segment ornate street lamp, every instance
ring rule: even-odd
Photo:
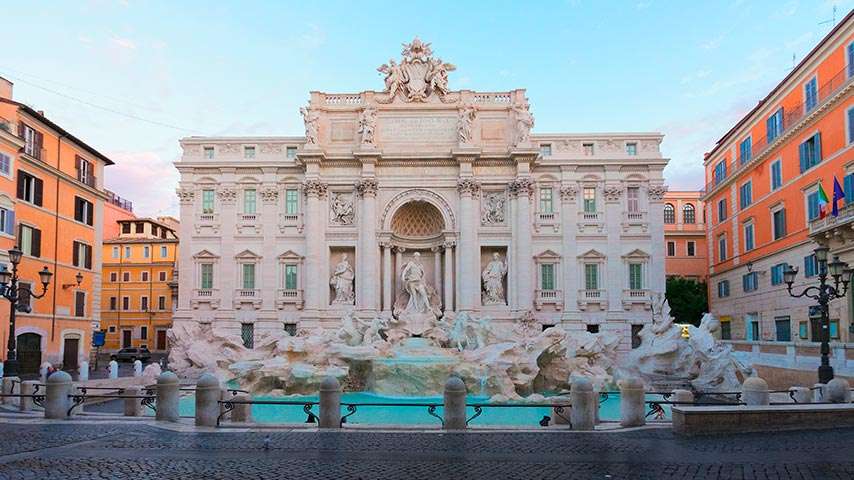
[[[833,369],[830,365],[829,360],[830,349],[829,344],[829,301],[846,296],[850,282],[854,279],[854,269],[850,268],[847,263],[840,261],[838,255],[828,264],[827,259],[829,249],[823,245],[814,250],[818,268],[819,285],[808,286],[799,294],[794,294],[791,288],[799,269],[789,266],[783,274],[789,295],[794,298],[806,297],[818,301],[821,317],[820,342],[821,364],[818,369],[819,382],[826,384],[834,377]],[[833,284],[828,284],[828,273],[833,279]]]
[[[19,302],[33,298],[38,299],[44,297],[53,274],[46,265],[39,273],[39,277],[42,284],[42,294],[34,294],[29,288],[19,289],[18,267],[24,253],[16,246],[7,252],[12,266],[11,273],[4,264],[0,270],[0,296],[8,300],[10,304],[8,350],[6,360],[4,364],[4,376],[18,376],[19,368],[16,352],[16,314]]]

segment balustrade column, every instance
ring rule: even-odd
[[[391,245],[385,242],[382,247],[383,249],[383,287],[382,291],[383,301],[382,310],[389,313],[392,309],[392,283],[393,279],[392,266]]]
[[[533,308],[533,298],[535,286],[533,271],[532,226],[530,198],[533,191],[533,180],[528,177],[519,177],[510,185],[511,193],[517,197],[516,205],[517,209],[515,221],[517,226],[514,241],[517,259],[518,270],[517,274],[518,280],[516,284],[518,304],[518,308],[525,310]]]
[[[306,308],[310,310],[323,308],[327,302],[324,297],[327,291],[325,273],[327,269],[321,264],[324,257],[323,250],[325,246],[324,237],[324,218],[322,200],[326,195],[328,185],[318,180],[307,180],[303,187],[306,198],[306,216],[304,214],[306,247],[305,262],[305,276],[304,292]]]
[[[375,230],[376,200],[377,182],[372,178],[364,178],[356,186],[357,191],[362,198],[362,208],[359,233],[359,244],[361,248],[357,260],[356,282],[357,290],[357,304],[361,309],[378,310],[377,302],[378,296],[376,290],[376,276],[378,272],[377,259],[377,240]]]
[[[469,177],[458,180],[458,189],[460,196],[460,254],[458,260],[460,268],[457,303],[459,310],[472,310],[478,306],[480,299],[480,289],[479,268],[480,260],[478,234],[479,217],[476,207],[476,195],[479,191],[479,184]]]
[[[446,242],[444,246],[444,278],[443,282],[444,292],[444,303],[446,311],[453,311],[454,309],[453,301],[454,283],[453,285],[454,248],[453,243]]]

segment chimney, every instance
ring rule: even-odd
[[[6,99],[8,100],[12,100],[13,88],[13,83],[10,81],[0,76],[0,98]]]

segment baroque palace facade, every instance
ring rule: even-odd
[[[530,134],[534,123],[524,90],[493,93],[447,90],[447,75],[455,67],[433,56],[430,45],[417,40],[404,45],[402,60],[378,68],[385,78],[385,90],[348,94],[312,92],[308,106],[300,110],[305,120],[305,137],[190,137],[182,140],[183,156],[178,162],[180,209],[179,301],[174,321],[211,323],[241,337],[248,347],[265,331],[336,328],[347,311],[366,319],[380,314],[396,318],[417,310],[445,320],[462,311],[508,323],[530,312],[543,326],[561,324],[568,329],[616,332],[622,339],[621,349],[628,349],[642,325],[651,321],[651,296],[664,292],[663,169],[667,162],[658,149],[663,136],[656,133],[584,134]],[[410,331],[417,336],[419,319],[411,318]],[[414,299],[426,299],[421,310]]]

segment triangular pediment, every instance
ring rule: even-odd
[[[604,259],[607,257],[600,252],[594,249],[592,249],[576,257],[582,259],[597,260]]]
[[[539,259],[560,259],[561,255],[553,251],[553,250],[548,249],[534,256],[534,258]]]
[[[277,258],[281,260],[300,260],[304,257],[295,252],[291,250],[289,250],[279,255]]]
[[[236,255],[235,256],[236,259],[258,259],[262,257],[258,255],[250,250],[249,251],[248,249],[241,252]]]
[[[204,249],[193,256],[194,259],[217,259],[220,257],[206,249]]]
[[[649,254],[639,249],[635,249],[627,254],[623,255],[623,258],[628,259],[647,259],[651,256]]]

